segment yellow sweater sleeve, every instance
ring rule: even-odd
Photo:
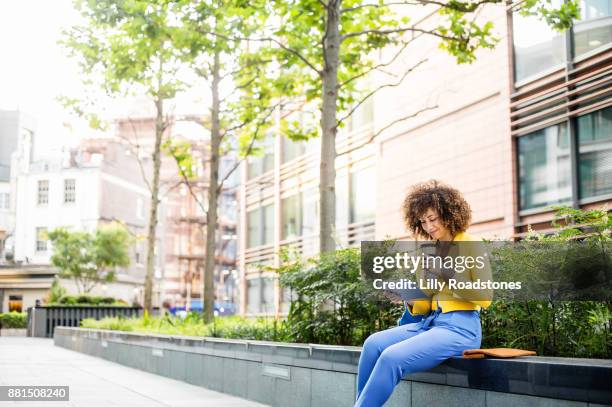
[[[413,305],[408,305],[408,310],[411,315],[416,316],[414,315],[419,315],[428,314],[431,310],[431,300],[429,299],[425,299],[423,300],[416,300]]]

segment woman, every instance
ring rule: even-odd
[[[424,290],[431,298],[409,302],[399,326],[376,333],[368,337],[364,344],[358,367],[358,382],[356,406],[382,406],[390,396],[394,388],[404,375],[430,369],[451,357],[461,355],[464,349],[479,349],[481,341],[480,309],[488,307],[491,301],[492,293],[488,291],[464,290],[460,292],[449,290],[446,285],[441,291]],[[421,237],[435,242],[436,255],[444,257],[451,251],[466,256],[478,256],[471,244],[455,244],[455,242],[466,242],[475,240],[466,233],[471,217],[471,209],[459,191],[438,181],[433,180],[412,186],[403,203],[403,217],[407,227],[417,237]],[[491,280],[490,269],[487,261],[484,268],[473,267],[461,273],[437,269],[417,270],[417,278],[423,278],[424,273],[431,273],[438,279],[447,281],[451,278],[464,281]]]

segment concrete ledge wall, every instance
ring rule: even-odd
[[[176,337],[163,335],[149,335],[89,329],[59,327],[55,329],[54,345],[84,353],[135,368],[269,405],[286,407],[353,406],[356,392],[356,370],[361,348],[296,344],[211,338]],[[597,361],[565,359],[570,372],[591,362],[599,369],[594,372],[600,379],[572,391],[572,386],[565,383],[555,383],[559,377],[539,377],[540,387],[528,386],[506,374],[503,386],[513,385],[510,391],[494,391],[496,381],[485,378],[483,387],[469,369],[490,367],[490,361],[453,359],[430,371],[407,376],[396,388],[386,406],[418,407],[423,406],[465,406],[474,407],[497,406],[533,406],[592,407],[612,404],[609,387],[612,376],[612,361]],[[528,363],[527,370],[533,372],[532,364],[559,365],[560,358],[529,358],[532,362],[515,360],[506,366],[512,371],[521,363]],[[566,394],[561,397],[540,397],[533,394],[552,394],[558,386],[564,386]],[[487,377],[493,371],[477,369]]]

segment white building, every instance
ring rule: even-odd
[[[12,242],[15,230],[15,178],[20,169],[13,163],[18,155],[24,157],[26,162],[30,159],[29,155],[34,153],[33,144],[36,125],[32,118],[19,111],[0,111],[0,264],[2,264],[8,245],[9,257],[12,253]]]
[[[148,163],[133,156],[123,144],[107,139],[85,140],[78,149],[64,152],[61,157],[24,164],[25,155],[16,153],[12,166],[19,168],[13,181],[15,196],[15,227],[12,250],[15,265],[26,268],[42,265],[50,265],[52,250],[46,234],[59,226],[73,230],[93,231],[101,224],[121,220],[136,238],[131,255],[131,265],[126,269],[118,270],[116,283],[97,286],[91,294],[110,296],[142,304],[145,269],[148,210],[150,193],[142,177],[141,168],[145,171]],[[24,288],[3,286],[0,278],[0,291],[4,289],[2,309],[7,309],[9,299],[23,298],[23,309],[33,305],[36,299],[43,299],[47,292],[38,288],[37,297]],[[76,289],[71,281],[62,280],[62,284],[69,292],[76,293]],[[157,262],[155,275],[161,278],[160,253],[156,253]],[[159,304],[159,292],[154,284],[154,306]]]

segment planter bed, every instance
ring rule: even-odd
[[[55,345],[81,352],[135,368],[273,406],[352,406],[355,398],[357,365],[362,348],[324,345],[286,343],[146,334],[64,327],[56,327],[54,338]],[[397,387],[386,406],[511,406],[542,406],[593,407],[612,404],[612,360],[582,359],[542,357],[523,357],[508,360],[500,359],[470,359],[454,358],[429,371],[406,376]]]

